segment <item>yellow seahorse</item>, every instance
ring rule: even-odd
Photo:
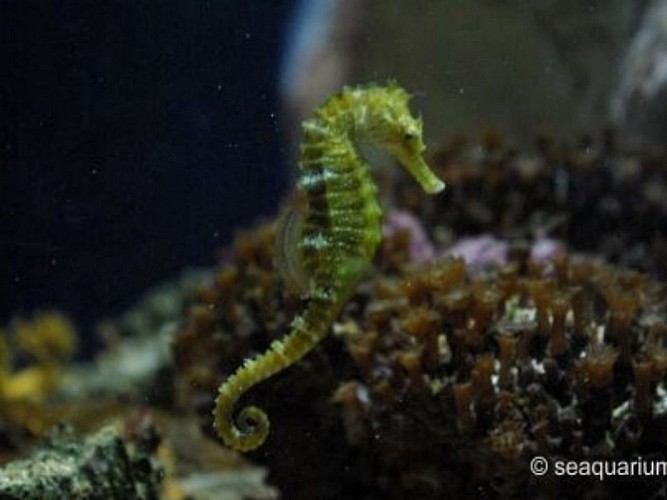
[[[244,407],[237,416],[238,427],[234,424],[233,411],[239,398],[252,387],[298,361],[324,337],[371,262],[381,239],[381,209],[369,167],[357,149],[357,144],[366,143],[383,148],[393,155],[429,195],[441,191],[446,186],[433,173],[423,159],[422,121],[410,115],[408,93],[392,81],[383,86],[373,85],[347,87],[331,97],[318,108],[314,117],[303,123],[304,140],[300,150],[300,175],[298,187],[307,202],[301,210],[290,214],[284,221],[278,253],[283,255],[282,271],[289,285],[300,290],[307,301],[306,310],[292,321],[290,333],[283,339],[274,341],[266,352],[252,359],[247,359],[237,371],[221,384],[214,408],[214,427],[227,446],[239,451],[247,451],[260,447],[269,433],[269,420],[262,410],[254,406]]]

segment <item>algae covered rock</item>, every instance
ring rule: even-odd
[[[84,438],[76,437],[69,428],[62,426],[52,432],[30,458],[12,462],[0,469],[0,499],[36,499],[67,498],[106,499],[146,499],[159,498],[159,488],[162,476],[162,469],[140,444],[136,448],[125,443],[117,431],[111,427],[106,427],[94,434]]]

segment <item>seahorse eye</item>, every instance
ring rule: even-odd
[[[404,140],[405,142],[409,142],[415,139],[415,135],[411,133],[405,133],[404,136]]]

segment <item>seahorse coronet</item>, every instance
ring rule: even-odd
[[[300,176],[296,186],[307,203],[300,205],[298,214],[287,214],[281,226],[284,233],[278,243],[278,262],[290,267],[282,271],[287,285],[301,292],[307,302],[304,311],[293,320],[290,331],[283,339],[274,341],[266,352],[248,360],[220,385],[214,408],[214,428],[227,446],[238,451],[250,451],[262,445],[268,436],[270,423],[264,411],[254,406],[246,406],[234,417],[235,404],[249,389],[300,360],[326,336],[332,324],[369,266],[381,239],[381,222],[382,212],[369,166],[357,149],[358,143],[368,143],[385,149],[396,158],[429,195],[441,191],[446,186],[429,168],[422,158],[424,149],[421,118],[412,116],[408,106],[409,94],[393,80],[383,85],[370,84],[344,88],[327,99],[303,125],[304,138],[300,148]]]

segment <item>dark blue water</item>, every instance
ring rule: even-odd
[[[150,284],[176,276],[186,265],[213,265],[215,251],[231,238],[234,228],[250,225],[260,215],[273,213],[286,188],[286,171],[276,82],[290,4],[288,0],[257,1],[27,2],[0,2],[2,60],[0,96],[1,143],[0,166],[0,324],[16,312],[27,312],[39,307],[58,307],[69,313],[87,334],[96,320],[127,308]]]

